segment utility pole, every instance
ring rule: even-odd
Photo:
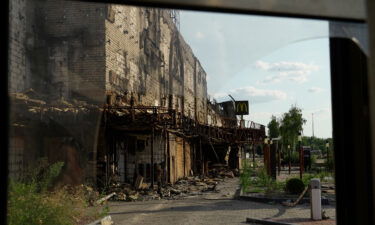
[[[314,138],[314,113],[312,113],[312,135]]]
[[[311,145],[311,150],[314,150],[313,146],[314,136],[314,113],[312,113],[312,130]]]

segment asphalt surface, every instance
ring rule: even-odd
[[[335,224],[335,206],[325,206],[326,214],[332,219],[318,222],[310,221],[310,205],[300,205],[291,208],[276,204],[259,203],[233,199],[238,191],[238,178],[228,179],[218,185],[219,193],[207,193],[195,196],[190,196],[184,199],[178,200],[157,200],[141,202],[110,202],[110,214],[113,220],[116,225],[131,225],[135,224],[154,225],[161,225],[174,224],[179,225],[234,224],[246,224],[246,217],[261,219],[271,219],[275,221],[286,222],[292,222],[296,224],[325,224]]]

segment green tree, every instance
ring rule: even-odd
[[[281,119],[280,129],[280,133],[282,137],[282,142],[284,146],[290,145],[294,148],[296,141],[297,138],[299,133],[302,132],[303,128],[302,126],[306,123],[306,119],[304,119],[302,114],[302,110],[296,106],[292,106],[287,113],[284,113]]]
[[[277,120],[276,116],[273,116],[272,114],[271,120],[268,124],[267,126],[268,128],[268,136],[271,138],[276,138],[280,136],[280,130],[279,132],[280,124],[278,120]]]
[[[322,138],[305,136],[305,137],[302,138],[302,145],[305,146],[312,146],[315,148],[312,150],[321,150],[323,154],[325,151],[326,153],[326,145],[327,141],[329,144],[329,148],[332,149],[333,149],[333,142],[332,138]]]

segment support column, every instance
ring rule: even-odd
[[[172,182],[171,179],[171,175],[170,177],[171,171],[171,161],[170,148],[169,133],[170,132],[166,131],[166,135],[167,147],[167,181]]]
[[[154,127],[152,127],[151,142],[151,167],[150,165],[151,171],[151,187],[153,190],[154,184]]]
[[[164,144],[163,148],[164,152],[163,150],[164,158],[164,164],[162,170],[163,168],[163,180],[164,184],[167,183],[167,162],[168,158],[167,153],[168,150],[166,149],[168,148],[167,145],[168,145],[167,142],[167,133],[166,129],[163,129],[163,134]]]
[[[252,158],[253,166],[255,169],[255,143],[254,138],[255,138],[253,135],[252,140]]]
[[[269,155],[270,151],[269,146],[268,144],[264,144],[263,150],[264,160],[264,168],[265,168],[268,175],[270,175],[270,153]]]
[[[277,142],[276,145],[277,158],[278,170],[278,175],[280,175],[281,169],[281,155],[279,147],[279,142]]]
[[[205,174],[204,173],[204,162],[202,148],[202,141],[200,137],[199,141],[200,155],[201,169],[201,175]]]
[[[276,143],[274,143],[270,145],[270,174],[272,178],[276,180],[276,166],[277,162],[276,157]]]
[[[135,150],[135,177],[133,177],[133,182],[135,183],[136,180],[139,174],[138,167],[138,142],[136,137],[134,140],[135,144],[134,142]]]
[[[186,177],[186,152],[185,145],[185,141],[183,138],[182,142],[183,140],[183,163],[184,173],[184,177]]]

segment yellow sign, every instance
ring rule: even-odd
[[[235,111],[236,115],[248,115],[249,113],[249,106],[248,101],[236,101],[235,104]]]

